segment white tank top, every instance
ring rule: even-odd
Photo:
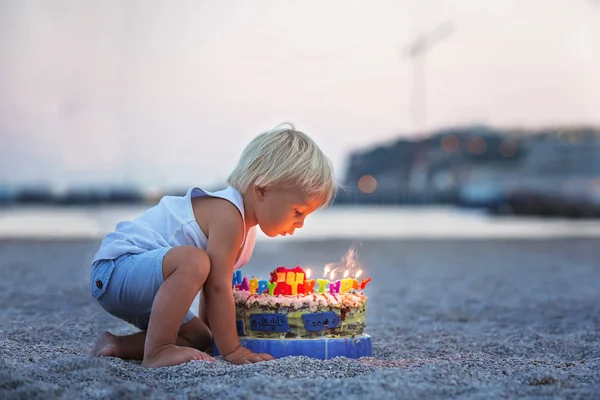
[[[233,186],[228,186],[225,190],[210,192],[194,186],[188,190],[185,196],[164,196],[157,205],[152,207],[139,217],[131,221],[124,221],[117,224],[115,230],[104,237],[99,249],[95,255],[92,263],[105,259],[111,260],[128,253],[135,254],[160,248],[168,248],[185,245],[194,246],[206,250],[208,240],[196,222],[191,202],[193,197],[208,196],[226,199],[236,206],[240,213],[245,224],[243,199],[240,193]],[[252,227],[244,236],[239,257],[233,269],[238,269],[247,264],[254,249],[256,232],[256,228]]]

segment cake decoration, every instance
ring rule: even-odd
[[[243,336],[270,338],[311,338],[319,336],[338,337],[352,336],[363,332],[366,324],[366,308],[367,298],[363,292],[371,278],[360,279],[363,271],[358,263],[353,248],[337,263],[326,264],[322,278],[311,279],[311,270],[297,266],[293,268],[278,267],[270,273],[270,280],[244,277],[240,271],[236,271],[232,279],[233,291],[236,303],[236,317],[243,325]],[[341,273],[341,278],[336,280],[336,273]]]
[[[304,355],[325,359],[340,355],[357,358],[372,355],[371,337],[365,333],[367,301],[364,291],[371,280],[370,276],[362,279],[363,271],[357,260],[355,249],[351,248],[339,262],[325,265],[322,277],[313,278],[311,268],[278,266],[270,274],[270,279],[249,278],[238,271],[233,274],[232,283],[236,309],[236,328],[242,344],[255,351],[267,352],[277,357],[288,355]]]

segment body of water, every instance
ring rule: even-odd
[[[339,206],[317,211],[307,218],[304,228],[291,237],[278,237],[273,240],[308,240],[338,238],[383,239],[404,238],[523,238],[566,237],[600,237],[600,224],[595,220],[577,220],[490,216],[484,213],[448,207],[345,207]],[[66,238],[100,238],[112,230],[118,221],[134,219],[146,210],[146,206],[111,206],[107,207],[13,207],[0,209],[0,238],[45,238],[49,239]],[[259,231],[257,240],[269,239]]]

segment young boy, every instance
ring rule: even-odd
[[[245,148],[237,165],[229,177],[227,189],[212,193],[196,187],[190,188],[185,196],[164,196],[158,204],[136,219],[118,223],[116,230],[105,237],[93,260],[91,278],[92,295],[107,312],[138,327],[142,331],[126,336],[115,336],[108,332],[101,333],[94,347],[93,354],[128,359],[142,359],[145,367],[177,365],[191,360],[215,360],[204,352],[214,340],[224,359],[235,364],[252,363],[274,359],[270,355],[254,353],[240,345],[235,324],[235,306],[232,291],[232,272],[247,263],[254,248],[256,224],[269,237],[290,235],[303,226],[305,218],[318,208],[329,204],[336,190],[331,163],[310,137],[291,126],[280,126],[258,136]],[[200,318],[189,311],[192,301],[202,288]]]

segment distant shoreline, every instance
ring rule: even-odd
[[[450,239],[535,239],[600,237],[600,224],[594,220],[527,218],[509,216],[499,217],[477,212],[458,209],[451,207],[357,207],[347,206],[321,210],[310,216],[304,228],[291,237],[267,238],[259,229],[256,241],[282,242],[337,240],[401,240],[420,239],[427,240]],[[113,229],[119,221],[134,219],[147,209],[142,206],[124,206],[120,207],[75,207],[71,208],[35,207],[0,209],[0,239],[28,239],[51,240],[87,239],[98,240]]]

